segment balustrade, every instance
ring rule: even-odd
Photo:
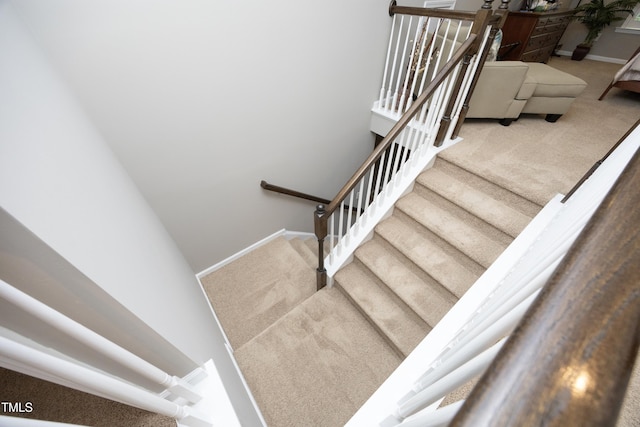
[[[389,7],[393,20],[380,96],[372,110],[393,119],[394,123],[384,138],[365,162],[329,204],[324,204],[314,214],[319,250],[323,250],[327,238],[329,251],[325,258],[320,257],[318,269],[318,288],[322,288],[327,281],[346,261],[379,221],[441,150],[453,143],[452,136],[469,89],[472,85],[482,53],[491,33],[489,24],[498,22],[492,11],[483,9],[476,12],[468,12],[439,9],[400,7],[393,1]],[[358,208],[344,211],[346,206]]]

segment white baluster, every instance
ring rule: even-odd
[[[199,402],[202,398],[191,385],[180,379],[165,372],[148,362],[52,308],[47,305],[0,280],[0,297],[45,323],[53,327],[104,356],[133,371],[154,383],[158,384],[193,403]]]
[[[361,217],[361,213],[363,210],[363,202],[365,198],[364,188],[365,180],[367,176],[365,173],[365,176],[361,179],[359,189],[357,200],[357,213],[358,219],[355,221],[361,221],[364,219]],[[366,204],[364,206],[366,209]]]
[[[376,177],[377,175],[376,182],[375,191],[376,195],[375,197],[378,201],[381,199],[380,195],[382,191],[381,185],[383,185],[382,180],[384,170],[384,166],[386,159],[386,151],[384,151],[381,156],[377,166],[375,166],[376,172]]]
[[[338,214],[338,246],[342,247],[343,243],[344,233],[343,234],[344,218],[345,203],[343,199],[340,205],[340,208]]]
[[[418,29],[423,36],[420,44],[416,66],[415,74],[412,83],[410,93],[418,95],[422,92],[424,86],[420,85],[420,90],[416,92],[417,79],[418,73],[424,57],[427,40],[431,39],[430,45],[429,54],[425,60],[426,61],[425,72],[422,73],[423,75],[422,81],[424,81],[424,76],[428,67],[433,50],[433,35],[429,35],[428,29],[431,23],[431,18],[428,18]],[[405,110],[406,112],[413,102],[412,97],[407,99]]]
[[[394,57],[389,84],[391,86],[392,86],[395,74],[397,67],[398,54],[399,50],[400,37],[398,35],[396,42]],[[391,97],[392,99],[387,98],[386,109],[393,111],[395,110],[394,106],[397,95],[397,86],[396,91]],[[401,15],[400,28],[402,28],[404,20],[404,15]]]
[[[393,161],[396,156],[393,155],[398,146],[396,143],[397,139],[401,137],[401,135],[405,133],[406,129],[401,132],[401,134],[389,145],[389,151],[386,162],[384,170],[384,178],[382,182],[382,188],[381,197],[384,198],[386,197],[387,189],[391,173],[393,172],[391,170],[393,165]]]
[[[449,373],[434,383],[429,387],[421,391],[397,408],[396,414],[403,418],[408,416],[420,409],[432,404],[480,374],[487,368],[503,345],[507,338],[504,338],[484,352],[473,358],[457,369]]]
[[[407,93],[407,83],[409,78],[413,55],[413,49],[412,49],[409,60],[407,64],[404,76],[402,88],[399,93],[401,93],[397,108],[397,112],[403,112],[403,106],[405,102]],[[401,60],[400,65],[405,64],[405,59],[407,51],[408,43],[410,38],[411,32],[410,30],[412,26],[413,20],[413,16],[411,16],[408,24],[405,38],[405,42],[403,48],[403,55]],[[401,74],[399,71],[398,75],[398,79],[396,85],[400,87]],[[414,35],[413,45],[415,48],[416,40]]]
[[[372,194],[372,190],[374,181],[374,167],[373,167],[369,170],[368,175],[368,182],[366,196],[366,202],[365,204],[367,211],[371,208],[371,206],[375,197],[376,196]]]
[[[334,262],[335,254],[334,256],[335,252],[334,249],[336,244],[335,241],[335,235],[336,237],[335,228],[335,213],[332,213],[330,219],[330,243],[329,256],[329,260],[331,263]]]
[[[448,345],[446,350],[438,357],[438,363],[434,363],[432,367],[415,383],[413,390],[416,392],[423,390],[441,378],[447,373],[456,369],[470,359],[484,351],[500,339],[510,334],[519,322],[526,311],[540,291],[537,290],[514,308],[478,334],[472,337],[456,341],[455,339]]]
[[[391,50],[394,33],[397,17],[395,14],[392,21],[392,26],[390,36],[387,52],[383,76],[378,105],[378,106],[382,110],[385,93],[385,87],[390,59]]]
[[[404,421],[400,426],[403,427],[446,427],[454,418],[457,413],[464,404],[464,399],[433,411],[422,410]]]
[[[197,427],[209,427],[213,425],[186,406],[179,405],[164,399],[153,393],[79,364],[73,363],[0,336],[0,358],[4,359],[33,371],[47,372],[59,378],[68,384],[74,384],[95,394],[142,409],[180,420],[182,424]]]

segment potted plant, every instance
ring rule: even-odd
[[[582,4],[573,9],[576,13],[572,18],[584,24],[588,30],[585,40],[576,47],[571,58],[577,60],[582,60],[590,50],[593,44],[604,28],[613,22],[625,19],[626,17],[620,15],[628,13],[632,15],[634,7],[640,2],[640,0],[614,0],[606,4],[604,0],[591,0],[587,3]]]

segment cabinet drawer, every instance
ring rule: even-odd
[[[561,31],[565,29],[567,25],[565,23],[559,22],[561,23],[556,23],[548,24],[544,27],[546,32],[550,32]]]
[[[562,36],[564,32],[564,29],[557,31],[547,34],[546,37],[547,39],[546,44],[552,44],[554,45],[558,43]]]
[[[547,30],[544,25],[539,25],[535,27],[534,28],[532,32],[531,35],[533,37],[543,34],[544,34],[548,31]]]
[[[552,33],[539,35],[540,36],[531,37],[524,51],[529,51],[547,46],[555,46],[558,42],[562,35],[561,31]]]
[[[566,21],[566,17],[564,16],[558,16],[554,17],[548,17],[547,19],[547,23],[548,25],[555,24],[560,24]]]
[[[539,49],[528,51],[522,54],[521,60],[525,62],[546,62],[550,56],[553,52],[555,45],[547,46]]]
[[[549,43],[548,40],[549,36],[546,34],[542,34],[537,36],[531,37],[525,49],[527,51],[534,50],[542,47]]]

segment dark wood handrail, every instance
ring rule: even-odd
[[[640,337],[640,211],[640,151],[636,153],[521,322],[453,420],[450,426],[611,426],[615,424],[637,354]]]
[[[636,127],[640,126],[640,118],[635,124],[635,125],[630,128],[604,156],[593,165],[564,197],[561,202],[565,203],[577,190],[595,171],[611,154],[626,138]]]
[[[425,102],[429,99],[438,87],[445,79],[462,59],[475,41],[477,37],[475,34],[471,34],[467,40],[460,46],[447,64],[440,70],[432,81],[427,86],[421,94],[401,117],[371,154],[337,194],[333,200],[325,207],[325,216],[331,215],[370,169],[420,110]]]
[[[395,0],[393,0],[389,7],[389,12],[390,16],[397,14],[420,16],[425,16],[439,18],[445,18],[469,21],[474,21],[476,15],[476,11],[466,11],[418,7],[398,6]]]
[[[283,187],[277,186],[269,183],[262,179],[260,185],[263,189],[298,198],[309,200],[318,203],[327,204],[331,202],[330,200],[319,197]]]
[[[389,15],[401,14],[408,15],[461,20],[466,21],[474,21],[476,18],[476,11],[468,11],[418,7],[402,6],[398,6],[396,0],[392,0],[389,7]],[[490,24],[497,23],[500,19],[499,15],[496,15],[491,18]],[[499,6],[499,9],[506,9],[506,5],[508,5],[508,0]],[[493,0],[485,1],[485,5],[492,5]],[[491,6],[487,7],[483,7],[483,9],[491,9]]]

